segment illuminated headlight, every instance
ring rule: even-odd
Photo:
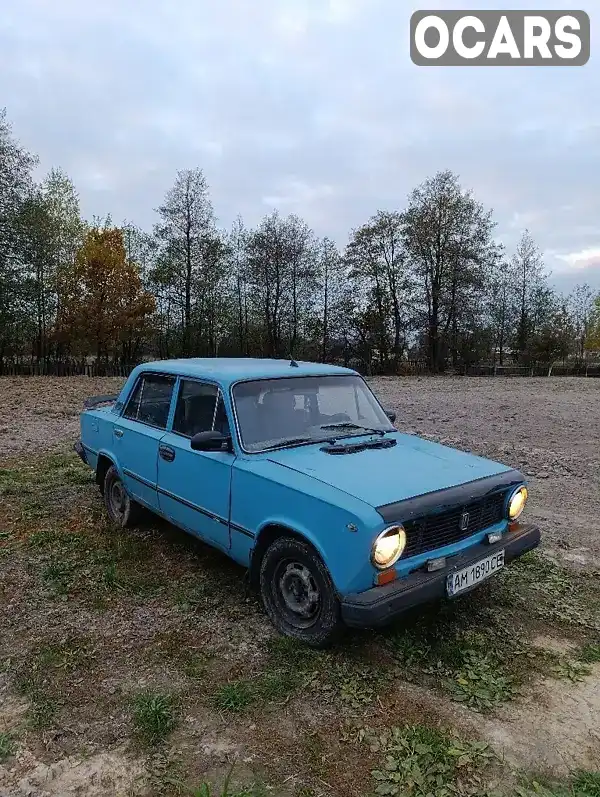
[[[528,495],[527,487],[521,485],[511,496],[508,503],[508,517],[510,521],[514,521],[518,519],[523,512]]]
[[[390,567],[401,557],[406,545],[406,534],[403,526],[391,526],[382,532],[375,541],[372,548],[371,559],[376,568],[383,570]]]

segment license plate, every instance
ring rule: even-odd
[[[484,580],[504,567],[505,553],[503,549],[465,568],[455,571],[447,575],[447,592],[448,596],[454,596],[471,588]]]

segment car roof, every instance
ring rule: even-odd
[[[355,375],[358,373],[351,369],[325,364],[297,361],[297,367],[292,366],[290,359],[232,358],[190,358],[149,362],[137,367],[139,371],[150,371],[174,374],[199,378],[206,378],[226,386],[238,381],[246,380],[306,376],[333,375]]]

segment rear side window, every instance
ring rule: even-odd
[[[173,431],[190,438],[199,432],[212,431],[219,390],[216,386],[193,381],[182,380],[176,407],[173,425]]]
[[[154,427],[164,429],[166,428],[175,378],[152,374],[148,374],[139,379],[123,413],[124,417],[132,420],[136,420]]]

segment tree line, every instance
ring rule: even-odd
[[[534,365],[569,359],[580,361],[600,351],[600,297],[584,284],[565,297],[551,288],[540,250],[526,229],[515,251],[509,253],[498,239],[492,210],[484,207],[450,170],[436,174],[410,193],[403,209],[379,211],[351,233],[343,249],[328,237],[320,238],[300,217],[272,212],[250,229],[239,216],[229,231],[219,228],[202,169],[181,170],[157,210],[153,230],[143,230],[131,223],[114,224],[111,219],[82,219],[75,185],[63,171],[53,168],[40,184],[32,176],[38,160],[15,139],[5,112],[0,112],[0,363],[88,362],[133,363],[148,357],[231,356],[288,357],[344,363],[368,373],[402,373],[407,361],[422,360],[433,373],[480,363]]]

